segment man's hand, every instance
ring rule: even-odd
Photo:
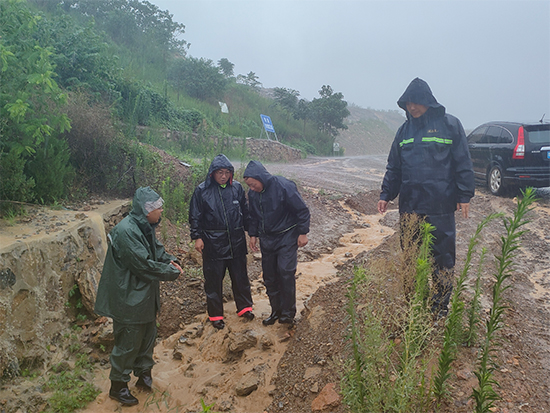
[[[462,217],[464,218],[468,218],[469,214],[469,203],[458,203],[457,205],[457,209],[460,211],[462,211]]]
[[[202,239],[200,238],[198,238],[195,242],[195,247],[194,247],[198,252],[202,254],[204,247],[204,243]]]
[[[180,275],[184,274],[183,273],[183,270],[179,264],[174,261],[170,261],[172,262],[170,264],[172,265],[180,271]]]
[[[388,201],[383,200],[379,200],[377,206],[377,208],[380,214],[384,214],[387,210]]]
[[[300,234],[297,241],[298,247],[304,247],[308,242],[307,234]]]
[[[258,247],[257,246],[257,237],[250,237],[249,246],[251,250],[255,252],[259,251]]]

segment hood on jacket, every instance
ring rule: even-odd
[[[129,214],[136,220],[143,229],[147,228],[152,226],[147,219],[148,212],[146,208],[146,202],[154,203],[159,201],[163,202],[161,197],[154,190],[149,187],[141,187],[136,190],[133,200],[132,205],[132,209]]]
[[[134,196],[132,205],[132,209],[130,213],[136,217],[142,217],[145,219],[149,212],[146,207],[146,203],[157,203],[160,199],[160,208],[163,202],[161,197],[154,190],[149,187],[139,187],[136,191]]]
[[[252,178],[257,180],[261,182],[265,188],[272,176],[266,169],[263,164],[258,161],[253,161],[249,162],[244,172],[244,178]]]
[[[405,111],[409,120],[410,115],[406,108],[406,103],[410,102],[423,105],[429,107],[428,111],[431,115],[442,116],[445,114],[445,107],[439,103],[433,95],[429,85],[423,80],[417,77],[418,78],[413,79],[397,102],[398,106]]]
[[[212,176],[215,171],[221,169],[227,169],[231,171],[231,176],[228,183],[232,185],[234,173],[234,167],[226,156],[222,154],[218,154],[213,160],[209,168],[208,174],[205,180],[205,186],[207,187],[211,185],[215,181]]]

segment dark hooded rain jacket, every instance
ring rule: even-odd
[[[407,120],[398,130],[389,154],[386,173],[384,177],[380,199],[390,201],[399,196],[399,212],[433,215],[452,213],[456,210],[457,203],[468,203],[474,194],[474,176],[465,134],[459,119],[445,112],[445,107],[437,102],[426,82],[416,77],[411,83],[398,101],[398,105],[406,111],[406,102],[412,102],[427,106],[428,110],[420,118],[413,118],[407,111]]]
[[[252,161],[245,168],[244,176],[256,179],[262,183],[264,187],[263,191],[259,193],[249,190],[250,216],[249,235],[254,237],[265,235],[272,236],[284,233],[296,227],[297,234],[305,234],[309,233],[310,212],[298,191],[295,183],[281,176],[271,175],[260,162]]]
[[[216,260],[231,259],[240,255],[246,255],[247,251],[245,232],[248,228],[248,206],[242,185],[238,182],[233,180],[234,167],[225,155],[220,154],[215,157],[210,166],[206,180],[197,186],[190,202],[189,217],[191,239],[195,240],[200,238],[204,241],[203,259]],[[227,169],[231,171],[231,177],[225,187],[220,186],[212,176],[213,172],[220,169]]]
[[[100,315],[110,317],[124,324],[140,324],[155,321],[160,306],[159,281],[175,280],[180,274],[179,270],[169,263],[177,258],[165,252],[164,248],[156,239],[154,226],[149,223],[146,217],[147,212],[144,208],[145,202],[154,202],[159,199],[159,195],[150,188],[138,188],[135,194],[130,214],[112,229],[108,237],[109,243],[95,304],[95,312]]]

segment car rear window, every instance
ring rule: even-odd
[[[550,143],[550,124],[546,124],[542,125],[527,126],[523,128],[528,132],[528,136],[529,142],[534,143]]]

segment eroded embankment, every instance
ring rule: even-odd
[[[47,365],[54,356],[51,349],[56,347],[62,333],[71,323],[71,309],[66,306],[76,285],[82,294],[82,303],[88,310],[92,310],[106,248],[105,224],[104,216],[118,215],[129,201],[119,201],[106,204],[89,211],[52,210],[36,207],[17,223],[0,228],[0,349],[0,372],[17,374],[20,367],[27,365],[34,366]]]

